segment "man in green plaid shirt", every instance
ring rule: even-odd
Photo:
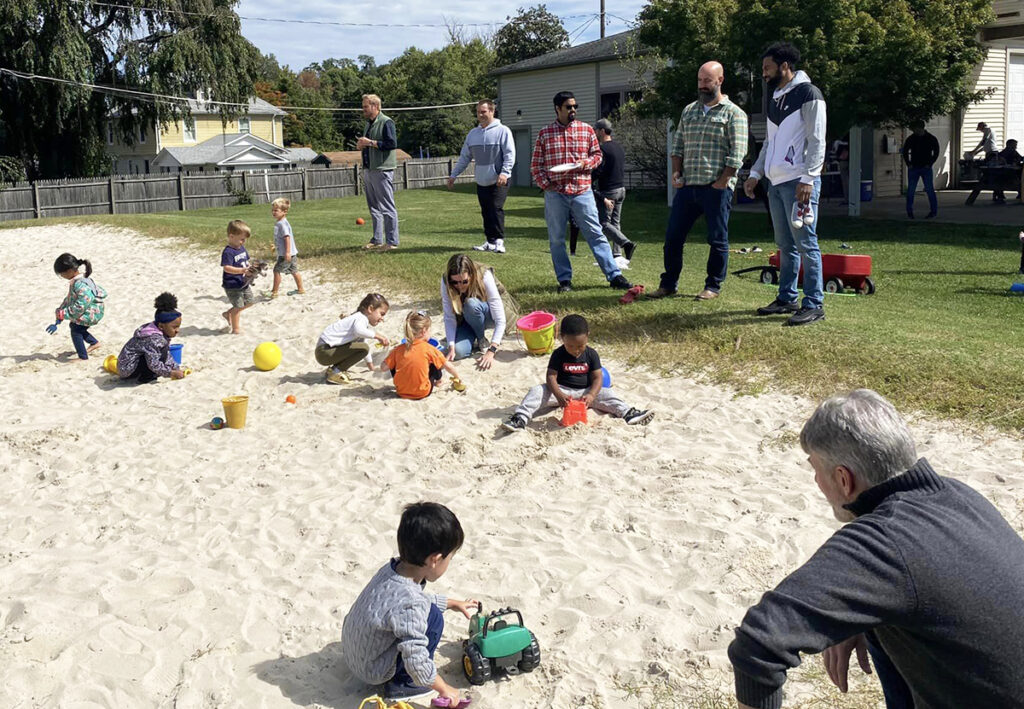
[[[709,300],[718,297],[727,272],[729,248],[728,237],[728,222],[738,170],[741,166],[748,147],[748,122],[746,113],[721,93],[724,76],[723,66],[717,62],[707,62],[698,71],[698,99],[683,110],[674,137],[671,155],[673,172],[672,181],[676,190],[664,243],[664,269],[659,288],[647,296],[654,299],[676,294],[683,261],[683,248],[690,230],[701,215],[706,217],[710,249],[704,290],[695,297],[699,300]]]

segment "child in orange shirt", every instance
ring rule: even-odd
[[[457,381],[458,377],[457,371],[442,353],[427,341],[431,323],[430,319],[424,312],[411,312],[406,319],[405,325],[406,343],[398,346],[390,352],[384,360],[384,364],[392,373],[397,394],[403,398],[416,400],[425,398],[431,394],[435,385],[440,381],[443,375],[442,370],[447,370]]]

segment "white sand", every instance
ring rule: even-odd
[[[477,707],[632,706],[612,678],[625,682],[686,681],[694,667],[709,668],[714,682],[729,688],[725,649],[747,606],[810,555],[836,527],[795,439],[814,403],[784,393],[745,398],[686,378],[663,379],[609,362],[615,385],[630,403],[655,409],[659,417],[646,429],[591,413],[591,426],[562,431],[549,416],[516,436],[497,435],[497,423],[542,376],[545,360],[506,350],[488,374],[459,365],[470,388],[464,396],[446,389],[419,403],[398,400],[388,382],[363,372],[350,387],[327,386],[312,355],[317,334],[341,312],[351,312],[363,293],[307,275],[308,295],[259,304],[242,315],[245,336],[225,335],[217,254],[106,228],[74,226],[3,231],[0,271],[0,463],[7,489],[0,511],[0,707],[355,707],[368,690],[347,674],[338,643],[346,609],[375,570],[394,552],[394,535],[402,504],[424,498],[448,504],[463,522],[468,541],[437,588],[453,596],[521,608],[543,651],[538,671],[475,689]],[[918,419],[915,424],[920,450],[940,471],[966,480],[996,503],[1019,529],[1024,515],[1024,459],[1020,440]],[[118,352],[135,327],[151,319],[153,298],[164,289],[179,296],[185,361],[197,371],[184,381],[125,387],[99,368],[105,355]],[[51,338],[44,330],[67,287],[51,270],[62,250],[93,260],[96,280],[109,290],[107,316],[93,331],[105,345],[87,364],[59,359],[71,347],[66,324]],[[459,649],[467,624],[451,611],[437,661],[448,681],[464,688]],[[223,396],[249,394],[248,426],[242,431],[207,429]],[[264,339],[280,343],[285,361],[272,373],[253,370],[250,351]],[[382,331],[396,337],[411,303],[394,302]],[[438,303],[428,303],[437,333],[442,327]]]

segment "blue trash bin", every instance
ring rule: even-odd
[[[860,202],[871,202],[873,195],[873,180],[862,180],[860,184]]]

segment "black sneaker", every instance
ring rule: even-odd
[[[518,414],[513,414],[512,416],[501,424],[501,427],[508,432],[517,432],[525,429],[528,421],[522,416]]]
[[[620,274],[613,278],[609,283],[610,287],[617,289],[624,290],[628,290],[633,287],[631,283],[624,277]]]
[[[385,699],[388,703],[397,702],[405,702],[429,696],[434,693],[433,688],[389,681],[383,688],[383,694]]]
[[[799,309],[797,301],[786,303],[780,301],[777,299],[768,305],[757,309],[756,314],[760,316],[772,315],[789,314],[796,313]]]
[[[623,416],[623,418],[628,425],[645,425],[654,419],[655,413],[649,410],[640,410],[636,408],[630,408]]]
[[[630,242],[622,247],[622,251],[623,255],[627,261],[631,261],[638,245],[636,242]]]
[[[796,326],[810,324],[817,321],[825,319],[825,314],[823,308],[810,308],[802,307],[783,324],[787,326]]]
[[[571,281],[560,281],[557,290],[558,293],[563,293],[567,292],[572,291],[572,286]]]

